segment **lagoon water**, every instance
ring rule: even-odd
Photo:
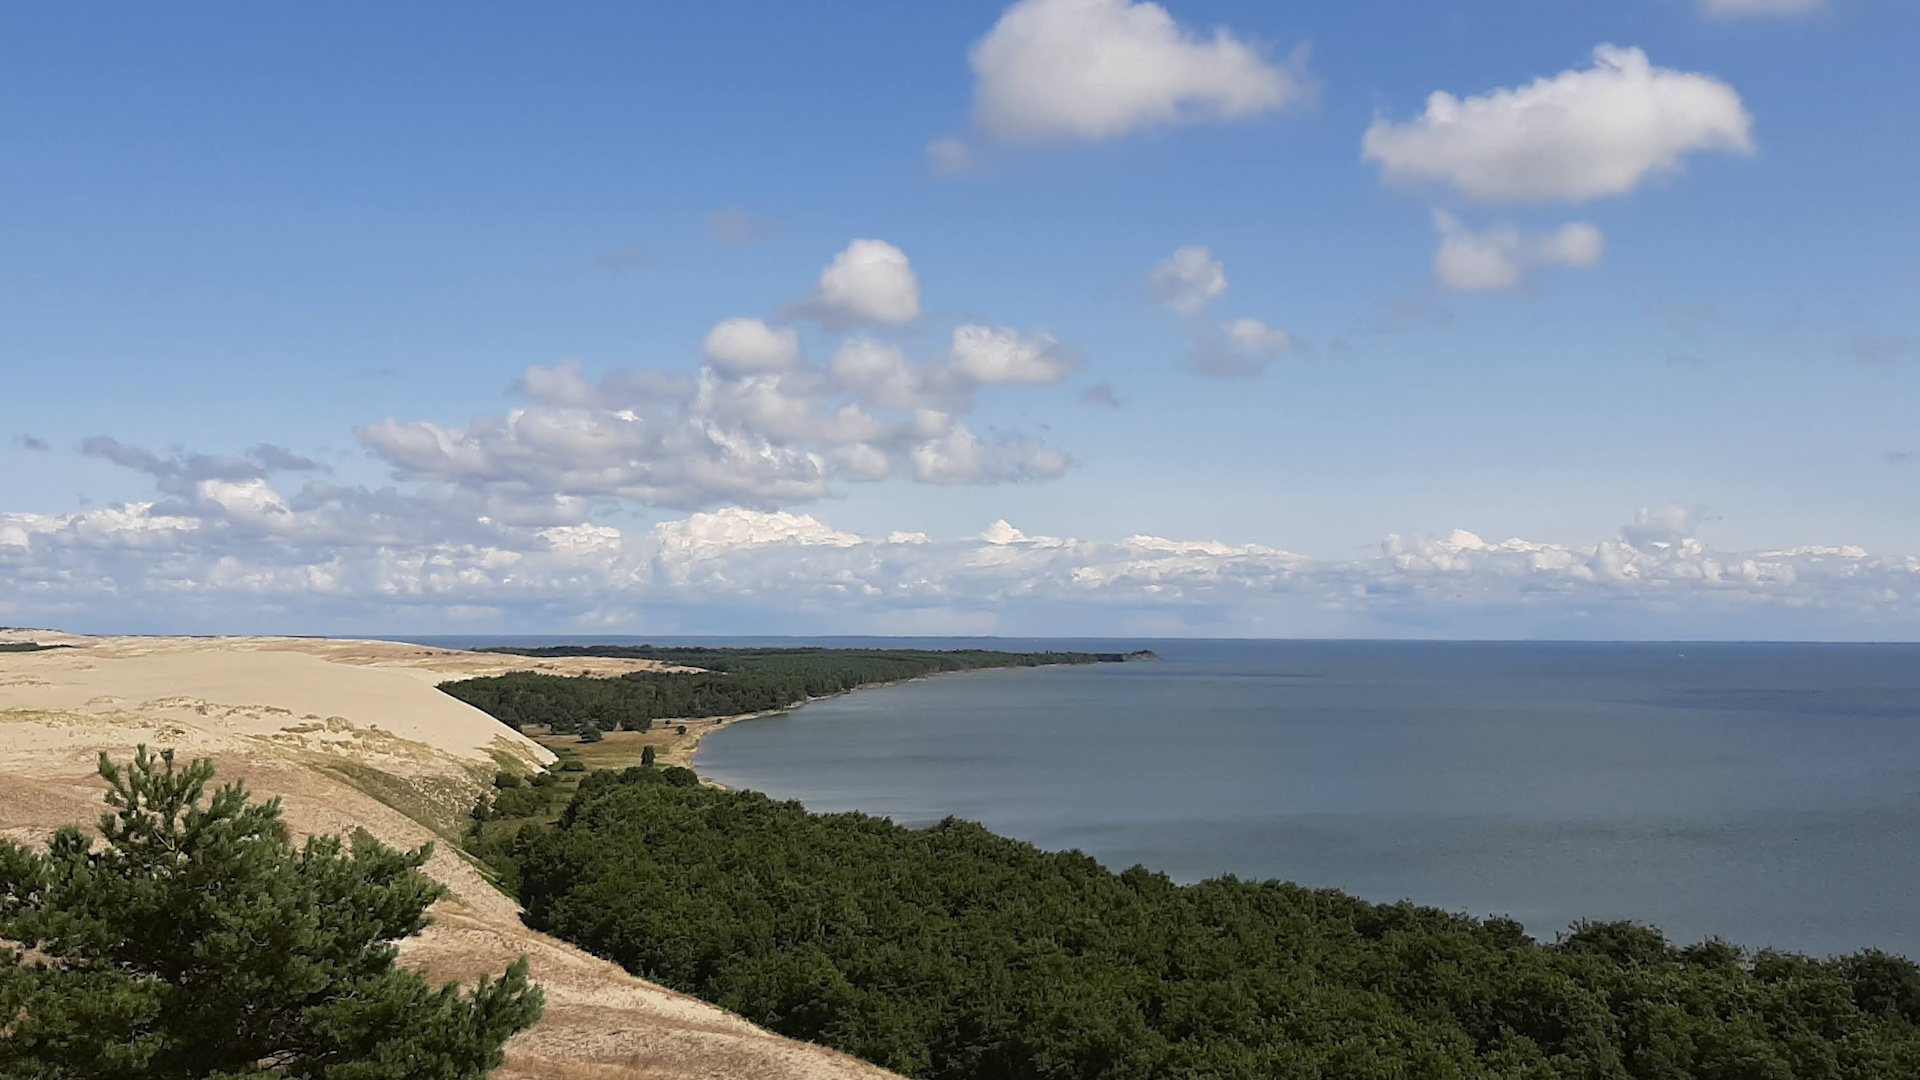
[[[859,692],[720,731],[703,743],[697,766],[720,783],[800,800],[815,811],[859,810],[915,824],[955,814],[1050,849],[1080,848],[1116,869],[1139,863],[1186,881],[1228,873],[1334,887],[1380,902],[1403,898],[1473,914],[1509,914],[1546,939],[1577,918],[1646,920],[1685,942],[1716,934],[1742,944],[1831,953],[1871,946],[1920,957],[1920,645],[1279,642],[1227,641],[885,641],[890,645],[1006,648],[1153,648],[1160,661],[958,674]]]

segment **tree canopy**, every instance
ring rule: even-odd
[[[1265,1078],[1372,1080],[1870,1080],[1920,1076],[1920,970],[1909,960],[1871,951],[1829,960],[1768,951],[1753,954],[1717,940],[1677,947],[1655,929],[1631,923],[1578,924],[1552,944],[1535,941],[1510,919],[1476,919],[1408,903],[1376,905],[1335,891],[1223,878],[1183,887],[1138,867],[1115,875],[1081,853],[1049,853],[955,819],[917,830],[859,814],[816,815],[758,794],[700,788],[684,770],[631,769],[588,776],[554,828],[524,827],[511,844],[529,923],[788,1035],[818,1041],[924,1080],[1225,1080]]]
[[[203,759],[178,768],[171,750],[152,755],[142,746],[128,768],[101,756],[98,770],[109,786],[97,841],[72,825],[53,833],[44,852],[0,840],[0,937],[14,946],[0,951],[0,1077],[42,1080],[240,1080],[462,1080],[483,1077],[501,1063],[505,1040],[538,1020],[542,993],[529,983],[525,960],[464,993],[455,983],[432,988],[419,973],[396,966],[397,942],[424,929],[427,909],[445,890],[420,872],[431,847],[398,852],[359,830],[348,843],[335,836],[312,836],[297,848],[290,842],[278,799],[253,803],[242,785],[229,783],[205,798],[214,767]]]
[[[637,646],[558,646],[500,651],[545,657],[605,656],[661,660],[709,669],[698,672],[637,672],[614,677],[566,676],[527,672],[446,682],[439,688],[516,728],[538,724],[555,733],[649,729],[655,720],[729,716],[786,709],[809,700],[874,684],[899,681],[941,672],[1119,661],[1122,655],[1063,652],[1017,653],[980,650],[769,648],[694,648]]]

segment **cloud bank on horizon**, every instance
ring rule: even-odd
[[[838,530],[811,514],[729,508],[630,530],[602,524],[524,525],[452,512],[435,500],[335,489],[314,481],[292,498],[258,479],[199,481],[191,501],[139,504],[60,515],[0,513],[0,617],[88,628],[208,626],[273,630],[287,617],[334,630],[383,626],[413,632],[713,632],[741,613],[790,632],[1139,635],[1423,635],[1442,625],[1498,635],[1673,639],[1734,619],[1752,636],[1857,636],[1862,627],[1898,634],[1920,628],[1920,556],[1876,556],[1850,545],[1751,552],[1718,552],[1694,536],[1698,512],[1679,506],[1642,511],[1614,537],[1583,545],[1485,539],[1463,529],[1438,537],[1389,536],[1365,557],[1315,558],[1266,545],[1143,536],[1106,541],[1028,535],[1002,520],[972,538],[936,539],[917,532],[864,536]]]
[[[1920,637],[1920,555],[1843,543],[1719,550],[1698,509],[1649,507],[1608,536],[1485,539],[1471,531],[1387,537],[1357,554],[1301,554],[1276,535],[1233,544],[1210,536],[1032,536],[999,519],[972,536],[834,528],[831,499],[955,497],[959,489],[1072,483],[1094,457],[1060,404],[1119,426],[1211,443],[1227,399],[1306,387],[1361,355],[1353,342],[1450,326],[1455,303],[1522,303],[1539,291],[1588,287],[1628,259],[1645,274],[1653,259],[1627,210],[1694,182],[1718,160],[1734,173],[1763,170],[1761,112],[1779,103],[1665,42],[1613,43],[1592,35],[1536,64],[1462,85],[1381,91],[1339,118],[1340,183],[1409,212],[1344,217],[1337,226],[1386,250],[1405,237],[1412,286],[1334,324],[1300,298],[1306,284],[1378,270],[1376,255],[1316,266],[1283,245],[1246,243],[1231,215],[1189,229],[1183,212],[1206,200],[1214,182],[1160,185],[1124,207],[1099,206],[1111,230],[1142,235],[1133,258],[1080,266],[1084,280],[1051,282],[1075,233],[1063,227],[946,238],[874,195],[873,224],[811,223],[782,206],[779,220],[717,196],[688,226],[738,274],[785,241],[816,253],[758,303],[693,304],[701,329],[683,339],[688,363],[590,367],[561,353],[516,360],[510,400],[457,420],[367,406],[350,435],[385,483],[332,457],[237,433],[238,452],[205,452],[121,432],[60,439],[16,433],[12,452],[116,466],[151,490],[140,499],[58,512],[0,508],[0,621],[85,627],[311,629],[713,632],[756,618],[798,632],[1184,633],[1662,637],[1698,635]],[[1139,0],[1016,0],[948,46],[960,79],[947,127],[914,115],[901,157],[922,149],[945,213],[1005,196],[994,185],[1078,156],[1139,168],[1120,146],[1186,148],[1206,132],[1250,142],[1289,125],[1331,124],[1318,112],[1341,67],[1308,37],[1193,22],[1179,6]],[[1291,465],[1303,473],[1418,414],[1423,387],[1458,378],[1467,348],[1370,375],[1348,422]],[[1700,34],[1799,32],[1852,9],[1832,0],[1662,0]],[[1124,348],[1128,332],[1100,325],[1117,310],[1170,333],[1155,383],[1086,345]],[[1915,354],[1910,328],[1894,323],[1852,333],[1843,350],[1859,367],[1905,371]],[[593,261],[625,282],[670,273],[670,242],[605,247]],[[976,311],[955,267],[966,262],[1003,315]],[[1051,306],[1105,288],[1103,307],[1054,320]],[[1045,212],[1071,214],[1089,175],[1074,173]],[[1325,207],[1274,197],[1259,213],[1311,217]],[[1518,436],[1482,447],[1510,463],[1531,453]],[[1698,395],[1731,399],[1751,389],[1737,377]],[[1877,461],[1896,468],[1915,452],[1878,448]],[[1187,426],[1154,425],[1184,408]],[[1673,329],[1697,336],[1707,315]]]

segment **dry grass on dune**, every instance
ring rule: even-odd
[[[500,1080],[679,1080],[877,1080],[894,1075],[827,1049],[784,1039],[710,1005],[629,976],[617,967],[524,927],[512,900],[495,891],[447,838],[456,833],[466,809],[503,761],[550,761],[548,750],[432,687],[443,679],[527,669],[612,674],[655,666],[642,660],[545,661],[378,642],[336,642],[304,639],[90,638],[0,630],[0,641],[31,640],[73,648],[0,655],[0,836],[37,842],[62,823],[95,821],[103,808],[94,763],[100,750],[126,757],[136,744],[176,746],[183,755],[213,757],[223,780],[243,779],[257,795],[279,795],[295,832],[346,832],[361,826],[392,845],[438,844],[427,871],[453,891],[434,911],[435,925],[403,947],[403,960],[439,979],[471,980],[527,955],[549,1001],[545,1019],[513,1042]]]

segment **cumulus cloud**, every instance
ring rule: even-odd
[[[914,478],[922,482],[937,484],[964,484],[1049,479],[1063,475],[1071,465],[1071,457],[1028,437],[985,441],[963,425],[954,424],[940,437],[922,442],[910,451]]]
[[[776,219],[755,215],[743,206],[735,205],[713,211],[704,217],[703,226],[708,235],[719,242],[735,245],[745,245],[770,242],[779,238],[784,229],[782,223]]]
[[[1675,550],[1689,543],[1704,521],[1704,511],[1700,507],[1675,504],[1659,507],[1643,507],[1636,512],[1632,521],[1622,527],[1621,536],[1626,543],[1641,551],[1660,551]]]
[[[1148,280],[1149,294],[1154,302],[1185,314],[1195,313],[1227,290],[1228,284],[1223,265],[1206,246],[1192,245],[1181,248],[1151,269]]]
[[[1269,326],[1259,319],[1240,318],[1219,324],[1218,334],[1205,337],[1189,356],[1188,367],[1197,374],[1217,378],[1248,378],[1261,375],[1273,359],[1299,348],[1299,341],[1287,331]]]
[[[1805,14],[1827,7],[1832,0],[1697,0],[1701,10],[1710,16],[1723,17],[1762,16],[1788,16]]]
[[[732,375],[743,375],[783,371],[792,368],[797,363],[800,353],[797,335],[792,329],[771,329],[762,319],[741,317],[724,320],[713,327],[703,341],[702,352],[708,363],[721,372]]]
[[[387,419],[356,429],[357,438],[392,467],[397,478],[459,492],[474,505],[524,507],[524,513],[561,523],[578,500],[609,499],[687,509],[730,503],[767,507],[817,500],[832,494],[834,479],[874,480],[896,475],[938,483],[980,483],[1051,478],[1065,471],[1067,456],[1023,435],[978,437],[957,417],[972,408],[976,383],[944,364],[919,365],[894,346],[857,339],[837,351],[831,365],[735,377],[709,367],[697,381],[690,398],[641,399],[615,377],[567,395],[568,404],[531,405],[455,427]],[[559,382],[550,370],[534,369],[526,383]]]
[[[1007,328],[964,324],[954,330],[952,342],[952,370],[960,376],[981,384],[1006,383],[1050,383],[1064,378],[1079,366],[1081,359],[1048,333],[1026,338]]]
[[[892,324],[907,323],[919,317],[921,310],[918,280],[904,251],[887,242],[873,239],[856,239],[823,270],[813,297],[794,306],[794,313],[829,323],[851,323],[868,322]]]
[[[1875,555],[1848,545],[1737,552],[1718,551],[1696,536],[1697,510],[1645,509],[1615,537],[1582,544],[1486,538],[1464,529],[1441,536],[1389,536],[1369,555],[1319,559],[1267,544],[1138,535],[1110,541],[1036,535],[999,520],[972,537],[944,540],[905,530],[869,536],[838,529],[810,514],[729,507],[638,528],[588,522],[543,526],[450,520],[455,512],[413,501],[413,527],[397,527],[377,493],[340,491],[287,497],[261,482],[216,482],[204,507],[168,512],[148,503],[58,515],[0,513],[0,615],[37,622],[149,612],[177,622],[187,610],[294,611],[365,625],[367,617],[429,619],[476,606],[504,612],[515,630],[561,625],[586,612],[616,622],[666,610],[734,610],[764,622],[810,615],[841,631],[878,626],[906,611],[985,618],[997,630],[1111,631],[1131,612],[1186,620],[1205,628],[1300,625],[1352,631],[1441,623],[1451,612],[1587,626],[1615,636],[1658,636],[1678,625],[1769,626],[1791,635],[1871,627],[1920,634],[1920,557]],[[958,438],[926,461],[928,470],[984,468]]]
[[[1249,318],[1242,318],[1222,324],[1221,329],[1226,339],[1234,348],[1250,353],[1274,354],[1291,350],[1297,346],[1297,340],[1286,331],[1268,326],[1260,320]]]
[[[899,345],[860,333],[840,340],[825,363],[808,362],[796,332],[749,316],[716,323],[702,341],[703,367],[696,373],[614,370],[592,380],[578,361],[529,368],[513,388],[526,402],[502,415],[480,416],[460,425],[386,418],[355,429],[359,442],[388,464],[397,481],[419,485],[422,495],[496,522],[558,527],[585,522],[596,499],[691,510],[729,504],[771,509],[829,497],[838,481],[869,481],[897,477],[938,485],[1050,480],[1070,468],[1071,455],[1018,431],[977,430],[966,418],[993,387],[1058,382],[1082,365],[1081,355],[1051,335],[971,322],[955,328],[946,353],[920,361]],[[918,311],[918,290],[904,253],[880,241],[856,241],[826,269],[816,303],[870,320],[900,321]],[[253,460],[196,466],[194,476],[241,482],[265,474]],[[129,456],[124,463],[162,476],[171,468],[152,464],[145,452],[112,445],[97,452]],[[192,494],[177,483],[170,493]]]
[[[1129,0],[1021,0],[1007,9],[989,33],[970,49],[969,60],[976,77],[973,116],[976,127],[1003,140],[1105,139],[1148,127],[1241,117],[1272,111],[1309,100],[1312,92],[1301,55],[1276,63],[1255,46],[1221,27],[1206,35],[1182,27],[1159,4]]]
[[[1436,211],[1433,219],[1441,240],[1434,259],[1435,276],[1447,287],[1461,291],[1499,290],[1516,286],[1535,270],[1547,268],[1582,268],[1597,265],[1605,251],[1605,239],[1598,227],[1586,222],[1569,223],[1543,235],[1523,235],[1515,226],[1503,225],[1476,232],[1445,211]]]
[[[1712,76],[1654,67],[1643,50],[1603,45],[1595,49],[1593,66],[1463,100],[1443,91],[1431,94],[1424,114],[1403,124],[1377,117],[1363,137],[1364,157],[1380,164],[1388,181],[1445,181],[1470,198],[1491,202],[1580,201],[1630,192],[1651,176],[1681,171],[1687,154],[1708,151],[1753,153],[1752,120],[1735,89]]]

